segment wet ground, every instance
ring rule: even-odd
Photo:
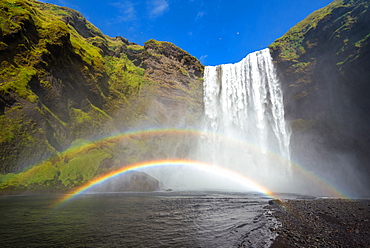
[[[278,219],[281,224],[277,230],[278,236],[271,247],[276,248],[301,247],[359,247],[370,247],[370,200],[355,200],[333,199],[316,199],[312,200],[290,200],[274,201],[268,208],[273,210],[273,215]]]

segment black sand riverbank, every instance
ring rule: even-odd
[[[282,202],[276,201],[271,202],[269,208],[273,210],[273,215],[277,218],[281,225],[276,231],[278,235],[271,247],[276,248],[303,247],[370,247],[370,199],[364,200],[325,199],[316,199],[314,200],[283,200]]]

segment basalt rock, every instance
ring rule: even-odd
[[[336,0],[327,6],[313,13],[290,30],[282,37],[269,46],[276,65],[278,74],[283,86],[285,106],[287,118],[291,123],[293,133],[291,146],[294,159],[314,167],[327,168],[326,174],[335,173],[339,163],[346,163],[348,168],[352,166],[354,170],[360,170],[366,185],[370,174],[370,167],[368,166],[370,159],[368,151],[370,146],[370,117],[369,113],[370,105],[370,71],[367,66],[370,60],[370,17],[369,2],[361,0]],[[315,161],[315,157],[321,158]]]

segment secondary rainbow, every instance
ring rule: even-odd
[[[118,142],[132,138],[149,136],[172,135],[187,136],[216,138],[228,143],[228,144],[243,147],[257,152],[261,152],[261,149],[257,146],[245,141],[215,133],[210,133],[205,131],[192,129],[182,129],[169,128],[165,129],[154,129],[136,130],[122,133],[118,133],[114,135],[94,140],[90,143],[86,143],[74,145],[57,156],[68,155],[72,155],[84,149],[89,149],[94,147],[98,144],[104,144],[104,142]],[[323,189],[327,191],[330,196],[342,198],[349,198],[332,185],[313,172],[300,165],[269,151],[263,155],[268,156],[276,162],[276,165],[281,166],[286,169],[289,166],[293,170],[303,175],[314,184],[319,185]],[[177,162],[181,160],[173,160]]]
[[[252,191],[256,191],[273,198],[273,194],[270,190],[256,182],[242,175],[230,170],[221,167],[216,165],[197,161],[187,160],[157,160],[155,161],[149,161],[133,164],[108,173],[98,177],[91,181],[77,188],[57,201],[56,206],[68,201],[77,196],[87,191],[95,186],[104,182],[121,174],[131,171],[144,169],[153,167],[176,166],[181,166],[194,167],[201,170],[218,175],[239,183],[250,189]]]
[[[72,146],[56,156],[56,157],[64,155],[72,155],[84,149],[88,150],[99,144],[120,142],[131,138],[144,137],[158,136],[165,135],[176,135],[186,137],[186,136],[190,137],[193,136],[197,138],[202,137],[211,138],[209,139],[215,138],[222,141],[234,146],[243,147],[250,150],[261,153],[263,151],[258,146],[246,141],[216,133],[193,129],[183,129],[171,128],[157,129],[153,128],[153,129],[136,130],[119,133],[109,136],[93,140],[91,142],[72,145]],[[263,154],[280,163],[277,164],[286,167],[291,165],[290,161],[270,151],[268,151]]]

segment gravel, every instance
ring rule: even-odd
[[[279,224],[273,231],[278,235],[271,247],[276,248],[301,247],[363,247],[370,248],[370,199],[362,200],[328,199],[315,199],[313,200],[271,200],[268,207],[272,212]]]

